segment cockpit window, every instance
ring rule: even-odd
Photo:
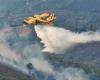
[[[47,16],[43,16],[45,17],[41,17],[41,19],[45,20],[49,17]]]

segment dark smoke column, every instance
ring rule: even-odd
[[[29,75],[31,76],[32,80],[38,80],[37,73],[36,75],[36,71],[33,66],[32,63],[28,63],[27,66],[28,71],[29,69]]]

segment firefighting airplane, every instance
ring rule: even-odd
[[[49,11],[45,11],[40,13],[34,14],[32,15],[27,17],[24,19],[22,24],[24,25],[22,26],[33,25],[43,25],[41,24],[48,25],[52,25],[55,19],[56,19],[55,14]],[[16,19],[21,17],[12,15],[10,16],[0,16],[0,19],[7,18],[8,20],[11,19]],[[22,15],[20,16],[24,16],[26,15]]]
[[[44,13],[34,14],[33,15],[28,17],[25,19],[24,18],[23,25],[23,26],[30,25],[39,25],[37,24],[42,25],[42,24],[47,25],[54,23],[53,22],[56,18],[54,13],[48,12],[42,12]]]

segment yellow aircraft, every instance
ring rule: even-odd
[[[49,24],[53,23],[53,22],[56,18],[54,13],[46,12],[38,14],[33,14],[33,15],[28,17],[25,19],[24,20],[23,25],[29,25],[34,24],[32,25],[45,24]]]

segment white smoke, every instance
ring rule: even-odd
[[[44,45],[44,49],[41,51],[45,52],[54,53],[59,53],[75,45],[75,44],[82,43],[86,43],[94,41],[100,41],[100,33],[98,32],[88,32],[76,33],[69,30],[63,29],[65,28],[60,28],[53,26],[48,26],[42,25],[44,26],[38,25],[36,27],[35,25],[35,30],[37,34],[37,36],[41,39],[41,43],[45,44]]]
[[[12,28],[7,27],[1,30],[0,31],[0,62],[2,62],[3,63],[11,66],[18,69],[24,70],[27,68],[25,68],[27,64],[31,62],[36,70],[39,71],[41,71],[45,73],[52,74],[53,72],[53,70],[51,66],[44,58],[44,56],[42,52],[41,54],[41,49],[38,43],[32,44],[27,44],[26,46],[20,47],[21,45],[20,41],[17,40],[16,42],[16,35],[16,34],[20,36],[22,39],[22,37],[26,37],[27,38],[30,31],[29,28],[27,31],[26,28],[23,30],[20,28],[19,27],[18,31],[17,28],[15,28],[17,31],[16,33],[16,31],[14,32]],[[14,47],[12,48],[10,47],[7,41],[7,38],[13,38],[11,37],[15,37],[14,40],[15,42],[13,44],[15,45],[13,45]],[[22,35],[25,33],[27,35]],[[20,32],[19,28],[20,29],[22,30]],[[21,42],[24,43],[24,42],[25,41]],[[26,72],[25,70],[24,72]],[[16,50],[17,49],[19,50]]]
[[[15,51],[10,49],[11,48],[7,45],[7,41],[6,40],[8,32],[12,31],[11,30],[10,28],[6,28],[1,30],[0,31],[0,56],[3,56],[5,58],[14,60],[18,61],[20,58],[20,57]]]
[[[19,57],[16,52],[12,50],[11,50],[5,45],[1,43],[0,44],[0,56],[4,56],[6,58],[12,59],[17,61],[18,60],[20,59],[20,55]]]
[[[51,64],[46,60],[45,59],[43,53],[41,51],[40,45],[38,43],[32,44],[27,44],[27,45],[22,47],[21,49],[20,46],[21,46],[20,42],[16,41],[18,42],[15,41],[13,49],[8,45],[7,38],[15,35],[16,33],[17,32],[13,32],[11,28],[5,28],[1,30],[0,31],[0,62],[5,63],[8,65],[9,65],[19,70],[25,72],[23,73],[28,73],[27,69],[26,68],[27,63],[31,63],[30,62],[32,63],[34,68],[38,71],[43,72],[43,74],[47,76],[44,80],[47,80],[48,76],[49,75],[53,75],[56,80],[77,80],[75,79],[82,80],[89,80],[87,76],[85,76],[85,72],[84,74],[81,70],[76,69],[78,70],[75,69],[75,71],[73,68],[69,69],[70,68],[63,70],[60,71],[62,72],[55,71]],[[22,34],[18,32],[18,35],[22,37],[26,37],[27,36],[20,35]],[[36,27],[38,28],[35,27],[35,31],[36,29],[40,29],[41,28]],[[43,29],[43,31],[45,27],[42,28],[42,26],[40,31]],[[20,50],[16,50],[16,48],[20,48]],[[44,38],[45,36],[47,34],[44,34]],[[53,31],[50,28],[51,32]],[[27,35],[28,37],[29,32]],[[13,39],[16,40],[16,38]],[[22,44],[24,42],[23,40]],[[46,28],[47,29],[50,27]],[[54,39],[56,38],[51,38]],[[16,64],[15,62],[16,60]],[[38,77],[37,75],[36,77]],[[55,28],[54,29],[55,31]],[[66,30],[65,31],[66,33]]]
[[[32,45],[26,46],[23,51],[24,58],[25,56],[28,57],[28,61],[31,62],[36,70],[39,71],[49,74],[53,74],[54,73],[53,70],[52,66],[44,59],[44,56],[42,52],[41,54],[41,49],[39,45],[38,44],[34,44]]]
[[[54,74],[54,72],[52,66],[45,60],[44,60],[33,58],[31,61],[31,62],[34,66],[35,69],[39,71],[44,72],[48,74]]]
[[[11,35],[14,36],[14,33],[12,32],[12,29],[10,27],[7,27],[0,30],[0,63],[7,65],[23,72],[27,74],[27,70],[25,69],[26,68],[21,65],[21,55],[15,51],[15,50],[11,49],[11,47],[8,45],[7,39],[9,37],[9,35]],[[19,67],[20,64],[20,67]],[[13,35],[12,34],[13,34]]]
[[[75,68],[67,68],[61,71],[62,72],[57,73],[55,77],[56,77],[56,80],[90,80],[89,76],[87,76],[85,72],[83,70]]]

